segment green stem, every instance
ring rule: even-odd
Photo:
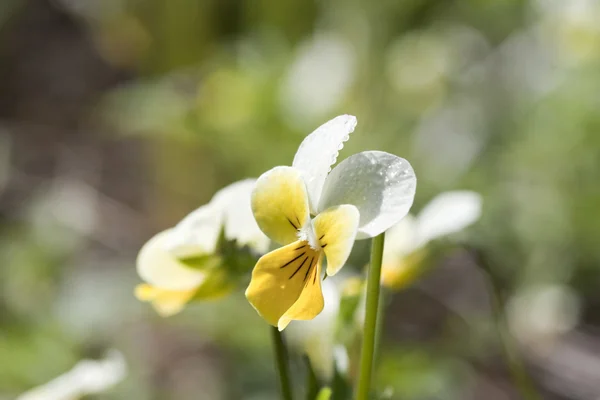
[[[306,367],[306,400],[315,400],[318,394],[319,390],[319,385],[317,377],[309,358],[306,354],[304,360]]]
[[[293,400],[290,378],[288,363],[288,354],[287,349],[283,335],[278,329],[277,327],[271,327],[272,337],[276,360],[276,363],[279,374],[282,400]]]
[[[380,282],[384,243],[384,233],[373,238],[372,242],[370,267],[369,268],[367,286],[366,311],[361,355],[360,372],[356,400],[367,400],[369,396],[372,372],[377,329],[377,321],[380,290]]]

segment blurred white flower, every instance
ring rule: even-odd
[[[282,85],[280,97],[284,114],[290,118],[293,125],[302,125],[308,121],[320,119],[334,110],[340,104],[354,80],[355,72],[356,56],[350,43],[341,37],[330,34],[323,34],[317,36],[310,41],[301,45]]]
[[[43,385],[35,388],[19,396],[16,400],[75,400],[87,395],[100,393],[110,388],[123,380],[127,372],[127,366],[123,355],[118,351],[113,349],[108,352],[103,360],[93,360],[85,359],[76,364],[71,370]]]
[[[137,260],[137,272],[146,283],[138,285],[134,291],[138,300],[151,302],[158,313],[163,316],[168,316],[178,313],[193,297],[207,299],[219,297],[230,292],[235,286],[231,280],[220,256],[216,253],[219,236],[223,230],[225,239],[234,240],[238,247],[246,246],[260,254],[266,252],[269,243],[268,239],[259,229],[252,215],[250,204],[250,195],[256,180],[248,179],[231,184],[218,192],[209,203],[192,212],[173,228],[158,233],[145,244],[140,251]]]
[[[507,315],[510,331],[521,343],[534,350],[542,351],[553,344],[559,337],[572,330],[579,321],[580,309],[580,299],[576,292],[568,286],[555,284],[538,285],[519,290],[509,301],[507,307]]]
[[[420,265],[424,255],[423,250],[430,241],[460,231],[478,220],[481,214],[482,200],[478,193],[470,191],[451,191],[440,194],[428,203],[416,217],[408,215],[386,233],[382,271],[382,283],[386,286],[398,289],[412,283],[420,271]]]

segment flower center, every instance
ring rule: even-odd
[[[312,249],[316,251],[320,251],[321,247],[318,239],[314,230],[313,225],[311,220],[308,220],[298,231],[297,235],[299,240],[307,242]]]

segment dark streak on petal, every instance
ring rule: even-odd
[[[295,271],[289,278],[290,279],[292,279],[295,275],[302,267],[308,258],[308,255],[302,262],[300,265]],[[311,261],[312,263],[312,260]]]
[[[304,253],[303,253],[299,255],[282,266],[279,268],[281,269],[287,266],[298,259],[299,258],[304,255],[306,254]]]

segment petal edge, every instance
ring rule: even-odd
[[[344,142],[348,140],[350,135],[354,130],[357,123],[356,117],[351,115],[340,115],[322,125],[310,134],[302,141],[294,158],[292,166],[301,171],[307,187],[311,211],[316,214],[324,183],[331,169],[331,165],[335,164],[340,150],[342,149]]]
[[[328,176],[324,186],[321,200],[319,204],[319,211],[336,205],[349,204],[356,206],[360,213],[360,218],[357,239],[364,239],[376,236],[389,228],[406,216],[412,205],[416,189],[416,177],[413,169],[408,161],[392,154],[380,151],[365,151],[349,157],[336,166]]]

